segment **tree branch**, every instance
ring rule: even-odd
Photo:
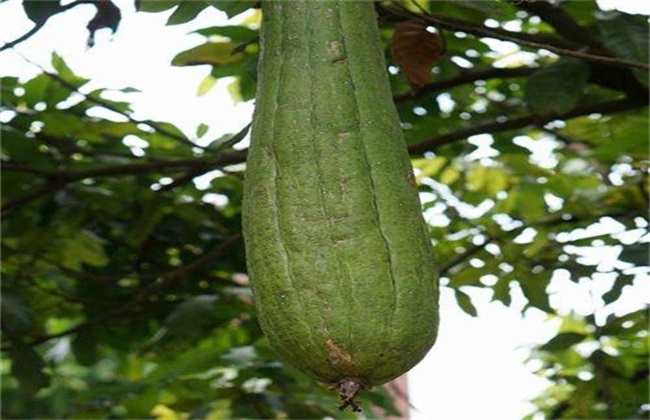
[[[531,14],[536,15],[551,26],[560,35],[566,39],[571,40],[575,40],[583,44],[602,51],[606,51],[602,43],[597,38],[593,36],[591,31],[581,25],[573,19],[573,17],[564,10],[546,1],[531,1],[509,0],[514,6]]]
[[[417,98],[436,91],[444,90],[481,80],[485,80],[497,78],[520,77],[528,76],[539,69],[535,67],[527,67],[523,66],[514,68],[489,68],[484,70],[464,72],[455,77],[427,84],[416,92],[407,92],[394,95],[393,98],[396,103],[402,102]]]
[[[58,179],[71,182],[93,177],[114,176],[140,175],[145,173],[171,169],[209,169],[218,167],[216,166],[239,163],[245,160],[246,150],[239,150],[208,157],[170,160],[105,166],[97,167],[85,170],[59,169],[52,170],[33,167],[25,164],[15,163],[9,162],[3,163],[0,169],[3,171],[20,172],[25,172],[53,179]]]
[[[420,154],[438,147],[479,134],[490,133],[494,133],[519,129],[535,125],[543,125],[556,120],[566,120],[595,113],[611,113],[620,112],[643,107],[648,105],[626,99],[621,99],[582,106],[562,114],[554,114],[541,116],[535,115],[530,115],[502,122],[496,121],[478,125],[455,131],[430,139],[410,145],[408,149],[411,154]]]
[[[391,13],[398,16],[408,19],[421,20],[435,25],[443,29],[466,32],[475,36],[493,38],[512,42],[524,46],[540,49],[544,49],[562,56],[567,56],[609,65],[623,67],[650,70],[650,65],[634,61],[611,57],[591,54],[586,52],[572,49],[561,40],[557,40],[542,42],[538,41],[539,37],[532,37],[528,34],[510,31],[498,28],[492,28],[457,19],[431,14],[420,14],[412,12],[402,5],[398,3],[393,3],[393,7],[382,7]]]

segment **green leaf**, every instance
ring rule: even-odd
[[[258,35],[258,31],[242,26],[214,26],[211,27],[200,29],[193,32],[207,37],[220,36],[228,38],[232,41],[243,42],[247,42],[255,39]]]
[[[216,66],[225,66],[239,62],[245,58],[245,54],[241,53],[237,53],[233,54],[233,50],[239,45],[233,42],[216,42],[214,43],[206,43],[180,53],[174,57],[171,64],[174,66],[188,66],[209,64]]]
[[[28,396],[32,396],[40,389],[48,386],[50,382],[50,377],[45,371],[46,366],[43,360],[39,354],[35,352],[33,348],[23,344],[13,343],[9,353],[12,362],[11,367],[11,372],[18,381],[21,388]]]
[[[170,16],[167,21],[167,25],[174,25],[186,23],[191,21],[197,17],[208,5],[200,1],[182,1],[179,5]]]
[[[583,334],[572,332],[566,332],[559,334],[540,347],[540,350],[546,351],[553,352],[564,350],[574,345],[583,341],[587,337]]]
[[[226,13],[228,18],[231,18],[251,8],[256,4],[257,0],[205,0],[208,4]]]
[[[650,60],[649,54],[650,44],[648,34],[648,23],[647,16],[641,15],[631,15],[620,12],[612,12],[614,13],[602,14],[598,24],[604,44],[619,57],[640,63],[647,64]],[[649,75],[647,70],[634,69],[633,71],[638,80],[647,86],[649,85]]]
[[[458,289],[454,289],[456,299],[461,309],[470,316],[474,317],[478,316],[476,308],[472,302],[470,296]]]
[[[589,67],[584,61],[564,57],[554,63],[542,68],[529,77],[526,86],[526,101],[532,112],[538,115],[559,114],[567,112],[574,108],[581,101],[589,76]]]
[[[76,75],[68,66],[61,56],[60,56],[55,52],[52,53],[51,63],[53,67],[56,71],[59,77],[69,84],[77,88],[78,88],[86,84],[89,80]]]

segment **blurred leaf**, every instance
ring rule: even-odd
[[[81,77],[75,74],[69,67],[62,57],[55,52],[52,53],[51,63],[53,67],[56,71],[58,76],[62,79],[67,83],[75,88],[78,88],[86,84],[90,80]]]
[[[526,101],[531,111],[538,115],[559,114],[567,112],[574,108],[581,101],[589,75],[589,67],[584,61],[565,57],[552,64],[542,68],[529,77],[526,86]]]
[[[209,128],[209,126],[203,123],[199,124],[196,131],[196,135],[197,137],[201,137],[206,134]]]
[[[216,309],[215,302],[219,299],[219,295],[199,295],[192,297],[177,305],[165,320],[164,324],[171,334],[186,336],[194,336],[201,334],[201,328],[215,324],[216,316]]]
[[[97,267],[105,266],[109,261],[104,251],[103,245],[105,241],[88,230],[83,230],[78,232],[64,242],[64,246],[62,250],[62,257],[61,264],[65,267],[77,271],[81,270],[84,264]]]
[[[557,335],[540,347],[540,350],[546,351],[553,352],[564,350],[574,345],[583,341],[587,337],[583,334],[572,332],[567,332],[565,333],[561,333]]]
[[[210,74],[208,74],[201,82],[197,90],[197,95],[199,96],[203,96],[209,92],[216,85],[217,79]]]

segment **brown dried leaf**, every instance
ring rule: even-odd
[[[431,67],[434,62],[441,56],[444,51],[443,41],[439,34],[427,31],[427,24],[418,21],[412,20],[400,23],[396,27],[391,40],[391,54],[393,61],[399,65],[402,71],[412,86],[418,88],[427,84],[432,79]]]

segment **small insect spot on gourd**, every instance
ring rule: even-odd
[[[338,59],[337,59],[333,61],[333,64],[344,64],[348,62],[347,58],[343,57]]]
[[[341,132],[337,134],[337,137],[340,139],[345,139],[349,137],[350,136],[350,132]]]
[[[327,48],[327,52],[332,55],[337,55],[340,51],[341,43],[338,41],[330,41],[328,44]]]

